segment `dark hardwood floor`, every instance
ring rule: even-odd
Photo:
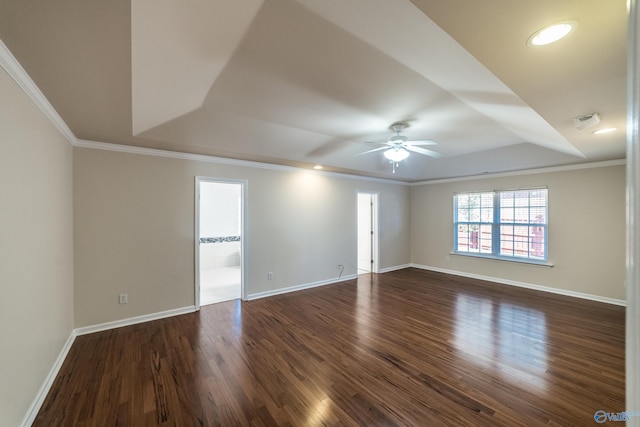
[[[135,426],[158,425],[185,426],[314,426],[318,425],[413,426],[498,426],[537,425],[568,426],[595,425],[595,411],[624,412],[624,308],[610,305],[414,269],[407,269],[379,275],[364,275],[355,280],[248,302],[237,301],[206,306],[195,313],[78,337],[36,419],[34,426]]]

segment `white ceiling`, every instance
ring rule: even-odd
[[[498,0],[343,0],[250,0],[116,1],[100,6],[80,0],[63,0],[51,6],[46,0],[0,1],[0,36],[79,138],[98,141],[307,167],[320,164],[328,170],[409,181],[417,181],[624,158],[626,89],[626,6],[624,0],[525,0],[517,2]],[[438,159],[414,153],[394,172],[381,152],[357,155],[372,148],[366,141],[383,141],[392,134],[388,126],[399,120],[410,124],[404,133],[411,139],[432,139],[438,143],[428,148],[443,155]],[[526,46],[529,35],[546,24],[569,19],[579,21],[579,28],[567,38],[543,49]],[[573,124],[573,117],[598,111],[603,121],[596,127],[578,132]],[[616,125],[618,132],[597,136],[592,130]]]

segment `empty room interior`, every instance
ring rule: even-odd
[[[312,0],[214,0],[203,2],[0,0],[0,237],[0,333],[0,426],[105,425],[510,425],[587,425],[620,421],[640,426],[639,339],[639,207],[637,12],[634,0],[445,1],[441,0],[328,1]]]

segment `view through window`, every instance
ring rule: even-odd
[[[461,193],[454,194],[454,253],[540,262],[547,261],[547,235],[548,231],[547,208],[548,190],[545,188]]]

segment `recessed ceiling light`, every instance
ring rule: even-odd
[[[547,26],[540,29],[530,36],[526,43],[532,47],[544,46],[555,42],[565,37],[578,27],[577,21],[565,21]]]
[[[319,165],[315,165],[313,168],[316,170],[322,170],[323,168],[323,166]]]
[[[611,128],[605,128],[594,131],[593,130],[593,134],[603,134],[613,132],[617,130],[617,128],[613,127]]]

